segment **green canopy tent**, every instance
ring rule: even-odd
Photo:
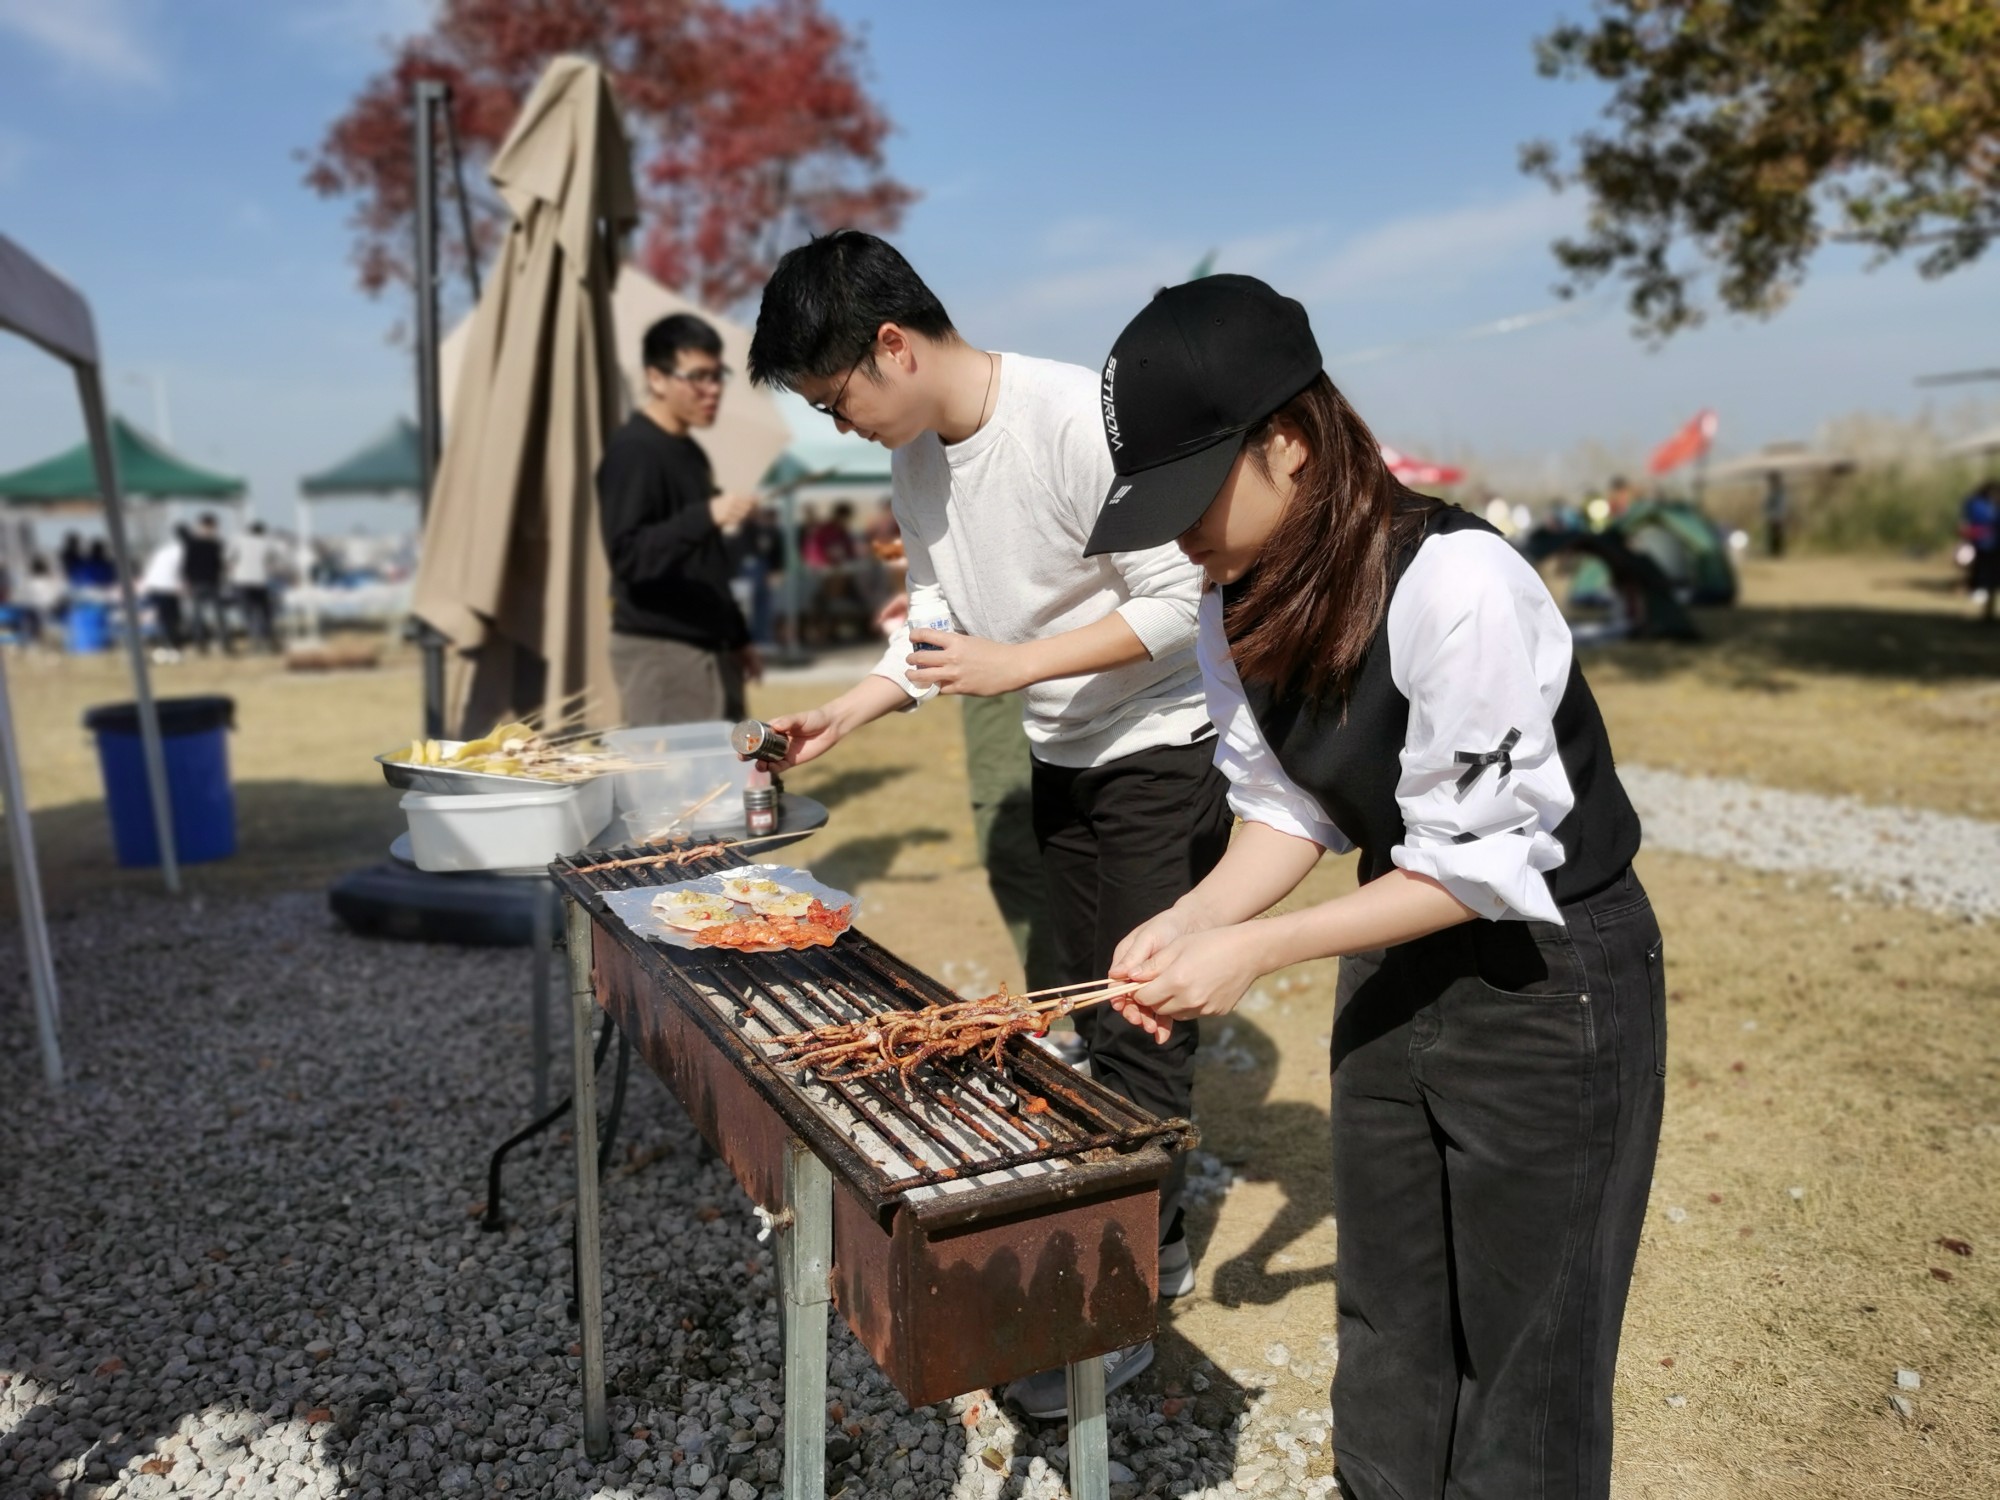
[[[422,483],[418,428],[409,418],[399,417],[381,434],[348,457],[300,481],[300,492],[306,499],[415,493]]]
[[[122,495],[160,499],[179,498],[237,501],[245,496],[244,480],[190,463],[119,416],[113,415],[108,425]],[[0,499],[16,504],[52,504],[66,501],[102,499],[92,447],[88,442],[11,473],[0,474]]]
[[[301,479],[297,526],[300,554],[303,560],[308,638],[318,639],[319,616],[310,591],[313,550],[313,531],[309,500],[400,495],[420,496],[423,483],[419,428],[410,418],[398,417],[383,432],[359,449],[325,469]]]

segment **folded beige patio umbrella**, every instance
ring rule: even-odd
[[[598,722],[616,712],[608,658],[610,578],[599,539],[593,477],[618,413],[619,378],[609,305],[620,239],[638,217],[627,142],[602,70],[586,60],[564,56],[550,63],[488,171],[515,219],[472,320],[428,515],[412,608],[447,639],[445,722],[470,736],[502,719],[584,698]]]

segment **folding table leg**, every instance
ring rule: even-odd
[[[1069,1460],[1068,1487],[1073,1500],[1108,1500],[1109,1486],[1104,1371],[1101,1357],[1093,1357],[1068,1365],[1066,1375],[1069,1422]]]
[[[825,1433],[832,1231],[832,1183],[828,1167],[799,1140],[787,1142],[785,1168],[785,1203],[777,1221],[784,1347],[784,1493],[788,1500],[823,1500],[825,1493]]]
[[[585,1454],[595,1462],[607,1458],[611,1451],[606,1395],[600,1240],[596,1078],[591,1035],[596,1008],[592,977],[592,923],[588,912],[579,902],[567,902],[567,945],[571,1003],[576,1197],[577,1302],[582,1360]]]

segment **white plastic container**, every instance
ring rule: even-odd
[[[409,827],[412,857],[419,869],[434,872],[533,868],[583,848],[612,820],[613,788],[607,777],[580,784],[541,790],[476,795],[406,792],[400,803]]]
[[[726,720],[684,725],[635,727],[605,734],[606,747],[633,760],[656,763],[616,774],[616,806],[636,838],[659,831],[677,819],[690,835],[740,827],[743,819],[742,794],[753,765],[739,758],[729,744],[730,725]],[[690,814],[685,811],[705,797],[710,799]]]

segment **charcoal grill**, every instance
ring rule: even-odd
[[[582,1329],[586,1450],[598,1458],[609,1452],[602,1341],[592,1030],[598,1006],[618,1024],[737,1177],[777,1240],[786,1369],[785,1494],[817,1500],[824,1494],[823,1424],[829,1299],[904,1398],[918,1406],[1060,1365],[1070,1374],[1070,1490],[1079,1497],[1107,1494],[1101,1354],[1153,1335],[1157,1289],[1158,1191],[1172,1152],[1195,1142],[1188,1121],[1157,1119],[1018,1038],[1007,1042],[1000,1066],[980,1056],[925,1064],[911,1076],[828,1080],[778,1067],[773,1036],[960,998],[852,928],[832,947],[774,954],[676,948],[640,937],[604,905],[604,892],[713,874],[740,861],[725,854],[674,864],[617,865],[658,851],[598,851],[557,861],[549,869],[567,903],[577,1110],[578,1298]]]

